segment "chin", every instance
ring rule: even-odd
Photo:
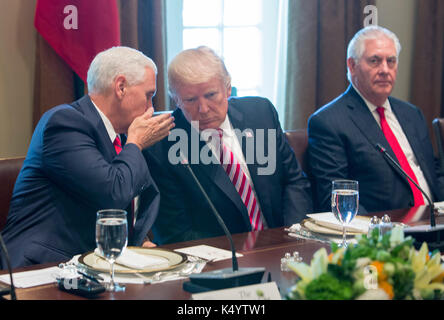
[[[199,123],[199,127],[200,131],[206,130],[209,129],[216,129],[219,127],[211,124],[200,125]]]

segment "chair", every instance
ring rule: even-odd
[[[9,210],[10,202],[15,182],[22,166],[25,158],[20,156],[19,158],[0,159],[0,218],[0,231],[4,228]]]
[[[298,161],[301,166],[303,171],[308,175],[308,168],[307,157],[306,153],[308,145],[308,134],[306,129],[298,129],[294,130],[289,130],[285,131],[285,135],[289,144],[293,150]]]
[[[440,169],[444,169],[444,118],[437,118],[433,120],[432,124],[436,142],[438,153],[440,165]]]

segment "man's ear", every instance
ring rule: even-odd
[[[357,63],[356,62],[354,58],[351,57],[347,59],[347,66],[351,74],[354,74],[355,68]]]
[[[119,75],[115,78],[114,83],[114,92],[118,99],[123,99],[124,96],[126,92],[127,84],[126,78],[122,75]]]

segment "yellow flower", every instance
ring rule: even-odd
[[[424,242],[421,247],[419,251],[413,250],[411,254],[412,268],[415,273],[414,288],[420,290],[434,290],[439,289],[444,291],[444,284],[436,282],[432,283],[432,281],[444,272],[444,267],[441,263],[441,257],[439,253],[434,254],[430,259],[428,247],[426,242]]]

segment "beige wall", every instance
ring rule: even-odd
[[[397,35],[400,41],[402,48],[400,56],[397,81],[392,95],[403,100],[410,100],[410,86],[412,59],[414,40],[415,11],[416,7],[416,0],[376,0],[376,6],[378,9],[378,24],[389,29]]]
[[[33,20],[36,0],[0,0],[0,119],[0,157],[12,157],[25,155],[30,141],[32,126],[33,90],[34,82],[35,44],[36,38]]]

